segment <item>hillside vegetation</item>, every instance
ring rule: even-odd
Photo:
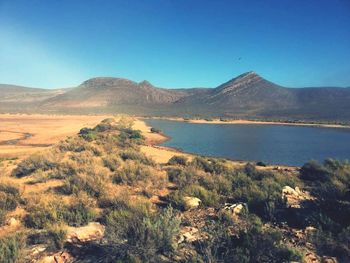
[[[166,163],[157,163],[141,152],[140,147],[145,143],[142,132],[132,129],[132,120],[125,118],[111,119],[103,121],[94,128],[83,128],[78,135],[66,139],[45,152],[35,154],[24,160],[1,160],[0,180],[0,262],[80,262],[292,262],[315,262],[332,258],[341,262],[349,262],[350,258],[350,163],[327,159],[323,164],[309,162],[297,171],[286,168],[267,169],[262,163],[237,167],[229,160],[196,156],[190,160],[183,156],[175,156]]]

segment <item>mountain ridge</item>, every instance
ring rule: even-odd
[[[43,112],[47,111],[53,113],[126,113],[138,115],[153,116],[223,117],[234,118],[252,118],[298,120],[350,121],[350,89],[337,87],[322,87],[290,88],[284,87],[269,81],[253,71],[249,71],[213,88],[169,89],[157,87],[146,80],[138,82],[123,78],[105,77],[99,77],[88,79],[75,88],[51,90],[28,88],[20,86],[0,84],[0,112]]]

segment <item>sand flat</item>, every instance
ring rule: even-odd
[[[35,152],[40,151],[64,139],[68,136],[76,135],[82,127],[93,127],[106,118],[111,117],[110,115],[47,115],[35,114],[31,115],[23,114],[0,114],[0,131],[5,131],[0,133],[0,142],[10,140],[22,138],[24,134],[32,134],[27,138],[19,140],[15,145],[0,145],[0,157],[19,157],[26,156]]]

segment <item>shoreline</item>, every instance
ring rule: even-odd
[[[302,123],[303,122],[297,123],[288,122],[268,121],[246,120],[242,119],[234,120],[228,120],[223,121],[219,119],[208,120],[204,119],[191,119],[187,120],[182,118],[160,117],[140,117],[142,120],[146,119],[150,119],[165,120],[183,122],[195,124],[211,124],[240,125],[269,125],[292,126],[310,127],[321,128],[335,128],[350,129],[350,125],[333,124],[315,123],[306,123],[308,122]]]
[[[199,154],[187,152],[181,149],[165,146],[159,145],[168,140],[172,138],[162,133],[151,133],[151,127],[143,120],[147,118],[136,118],[135,122],[139,122],[136,125],[134,124],[133,128],[141,130],[142,133],[146,138],[147,147],[150,147],[157,150],[163,151],[163,153],[172,154],[177,155],[175,154],[180,154],[192,158],[196,156],[204,156]],[[292,166],[284,164],[268,164],[265,166],[257,166],[261,169],[273,169],[282,170],[286,169],[291,170],[296,170],[300,169],[300,166]],[[220,156],[205,156],[210,158],[217,158],[224,159],[231,162],[235,165],[241,165],[239,166],[245,165],[249,163],[255,163],[258,161],[248,160],[238,160]],[[158,140],[153,140],[155,139],[150,140],[149,135],[152,134],[158,134]]]

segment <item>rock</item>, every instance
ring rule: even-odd
[[[282,190],[282,200],[283,198],[286,202],[286,206],[289,207],[294,208],[298,208],[302,207],[300,205],[303,200],[309,199],[306,193],[302,192],[297,186],[294,190],[292,187],[288,186],[284,186]]]
[[[223,209],[221,210],[228,212],[233,215],[237,216],[241,214],[246,211],[247,211],[247,204],[243,203],[239,203],[233,204],[226,203]]]
[[[179,237],[177,242],[178,244],[183,243],[190,243],[195,241],[199,239],[199,231],[197,228],[193,227],[183,227],[185,228],[181,229]]]
[[[55,254],[54,255],[46,256],[38,260],[37,262],[42,263],[64,263],[71,262],[73,261],[73,257],[69,254],[66,252],[59,252]]]
[[[103,237],[104,231],[105,230],[104,226],[99,223],[95,222],[90,222],[87,226],[79,227],[69,227],[67,231],[67,240],[65,241],[72,243],[81,243],[100,239]]]
[[[321,262],[322,263],[336,263],[338,262],[336,258],[335,257],[331,257],[323,256]]]
[[[305,233],[306,235],[310,235],[314,234],[317,230],[318,229],[312,226],[309,226],[305,228]]]
[[[12,227],[16,227],[16,226],[20,225],[20,221],[12,217],[11,218],[7,220],[7,225]]]
[[[33,248],[32,247],[31,254],[33,256],[35,256],[45,251],[47,248],[46,246],[37,246]]]
[[[194,209],[199,207],[202,202],[199,198],[193,197],[185,197],[183,198],[184,202],[184,206],[185,210],[189,210]]]

